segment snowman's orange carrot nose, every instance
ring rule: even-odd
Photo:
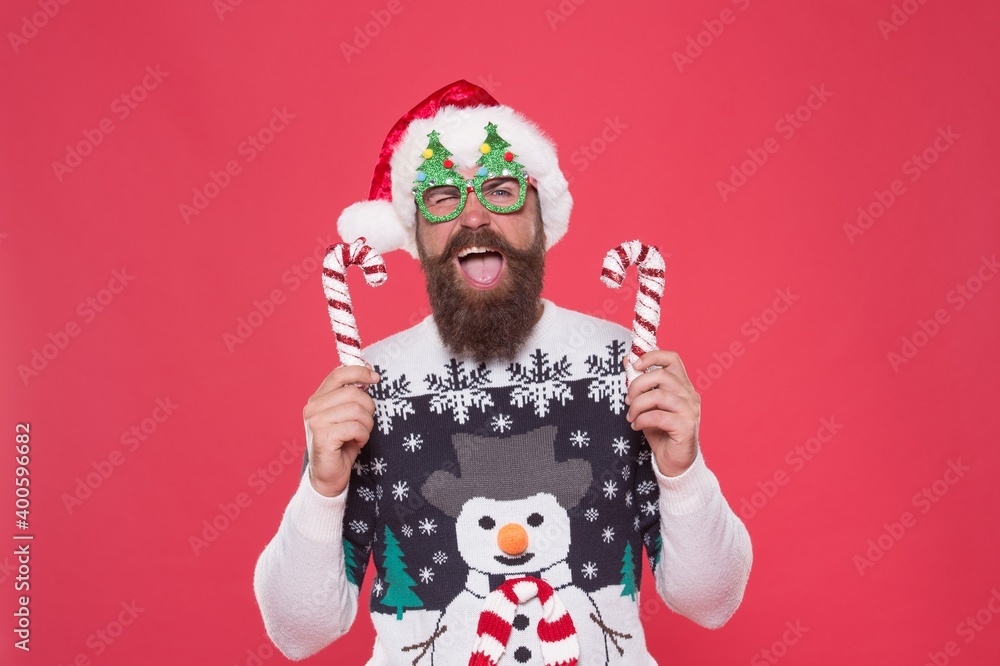
[[[497,538],[498,544],[501,549],[509,555],[518,555],[522,553],[526,550],[528,543],[528,536],[526,531],[520,524],[514,523],[510,523],[505,525],[499,530]]]

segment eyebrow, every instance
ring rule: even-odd
[[[483,184],[484,188],[488,186],[491,189],[513,181],[514,182],[518,181],[516,178],[509,176],[502,176],[494,178],[485,181]]]

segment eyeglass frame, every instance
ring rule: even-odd
[[[523,169],[517,174],[503,174],[499,175],[488,172],[482,173],[487,167],[480,167],[476,176],[470,179],[461,178],[464,182],[465,188],[446,182],[439,185],[432,181],[423,188],[417,187],[413,188],[414,198],[421,213],[427,222],[434,224],[450,221],[458,217],[464,209],[470,191],[475,191],[477,198],[484,207],[494,213],[505,214],[515,212],[523,207],[526,197],[529,183],[526,173]],[[519,195],[516,202],[508,206],[498,206],[486,200],[482,192],[482,185],[486,182],[499,179],[514,179],[518,181],[519,187]],[[433,215],[427,208],[423,195],[429,190],[437,187],[454,187],[459,190],[460,201],[453,212],[443,215]]]

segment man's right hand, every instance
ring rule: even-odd
[[[370,384],[378,382],[378,375],[368,366],[339,366],[328,375],[308,401],[303,411],[305,424],[308,456],[308,471],[313,488],[322,495],[332,497],[339,495],[347,486],[352,467],[361,448],[367,443],[374,425],[375,402],[363,389],[356,387],[356,383]]]

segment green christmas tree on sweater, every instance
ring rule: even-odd
[[[399,546],[399,543],[387,524],[384,529],[385,533],[385,545],[383,565],[386,571],[385,578],[388,586],[385,594],[380,601],[382,604],[396,609],[396,620],[402,620],[404,608],[415,608],[422,607],[424,603],[411,588],[417,584],[415,580],[406,573],[406,566],[403,560],[403,553]]]
[[[662,552],[662,542],[661,535],[657,534],[654,540],[652,548],[647,550],[652,557],[651,565],[653,569],[658,565],[659,559]]]
[[[623,575],[621,583],[624,587],[620,596],[631,596],[632,600],[636,599],[635,572],[631,542],[627,542],[623,557],[623,566],[620,571]]]
[[[353,544],[345,538],[342,540],[345,559],[345,570],[346,576],[349,582],[360,587],[355,578],[355,569],[357,565],[355,559]]]

